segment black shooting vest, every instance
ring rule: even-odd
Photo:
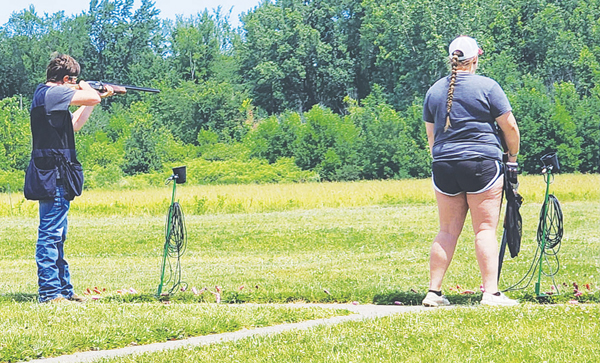
[[[25,197],[30,200],[42,200],[53,199],[56,195],[57,184],[65,186],[65,199],[72,200],[81,194],[83,183],[83,174],[81,166],[77,160],[76,155],[72,115],[68,110],[47,112],[45,101],[47,91],[52,87],[42,84],[37,87],[34,95],[30,117],[33,146],[30,162],[26,172],[24,190]]]

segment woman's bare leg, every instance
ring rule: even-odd
[[[479,194],[467,194],[466,198],[470,209],[474,233],[475,233],[475,247],[476,255],[482,278],[483,286],[486,292],[494,293],[498,291],[498,245],[496,237],[496,232],[499,220],[503,184],[503,180],[501,177],[491,189]]]
[[[437,291],[441,291],[442,282],[445,274],[453,257],[458,238],[462,230],[468,208],[467,200],[464,193],[454,196],[448,196],[436,191],[436,196],[438,208],[439,216],[440,229],[432,244],[430,252],[430,282],[429,289]]]

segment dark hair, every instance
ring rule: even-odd
[[[56,53],[50,61],[47,67],[46,76],[46,82],[61,82],[65,76],[75,77],[79,76],[80,70],[80,65],[75,59],[68,55],[64,54]]]

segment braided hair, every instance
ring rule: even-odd
[[[451,68],[450,82],[449,84],[447,100],[447,107],[446,122],[444,128],[445,133],[448,129],[448,128],[452,127],[450,117],[450,113],[452,106],[455,86],[457,75],[459,68],[463,70],[468,69],[477,61],[477,57],[473,57],[468,59],[462,60],[458,58],[463,56],[463,51],[457,50],[452,53],[452,57],[450,58]]]
[[[444,127],[444,132],[446,132],[449,127],[451,127],[450,117],[450,113],[452,106],[453,100],[453,96],[454,92],[457,73],[459,63],[458,58],[464,54],[459,50],[453,52],[451,60],[451,73],[449,86],[448,90],[447,101],[447,105],[446,123]]]

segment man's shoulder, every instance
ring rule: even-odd
[[[49,96],[58,97],[62,98],[63,95],[68,95],[72,96],[75,92],[76,91],[68,87],[64,86],[56,85],[58,86],[45,86],[48,87],[46,94]]]
[[[45,103],[45,97],[47,92],[50,87],[47,85],[43,84],[39,84],[36,88],[33,95],[32,108],[43,106]]]
[[[76,91],[68,87],[62,86],[50,86],[46,92],[45,99],[46,107],[48,112],[55,111],[59,111],[68,110],[68,108],[75,92]]]

